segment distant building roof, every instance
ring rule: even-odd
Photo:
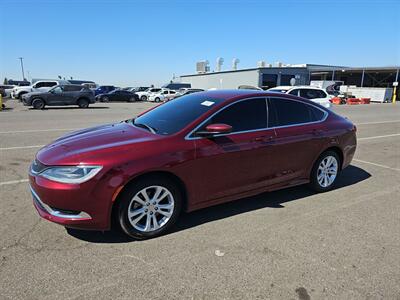
[[[280,67],[279,66],[263,67],[248,68],[235,70],[227,70],[215,72],[200,73],[188,74],[179,76],[182,77],[203,76],[205,75],[220,74],[236,72],[242,72],[258,70],[268,70],[291,69],[307,69],[311,71],[335,71],[339,70],[352,71],[352,70],[357,71],[357,70],[362,71],[362,70],[369,71],[383,71],[396,70],[400,69],[400,66],[395,66],[373,67],[359,67],[337,66],[331,65],[309,64],[287,64]]]

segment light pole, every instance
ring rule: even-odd
[[[20,57],[18,58],[20,61],[22,73],[22,80],[25,80],[24,72],[23,61],[23,57]]]

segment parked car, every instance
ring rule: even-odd
[[[48,80],[44,81],[37,81],[33,84],[29,86],[20,86],[14,87],[11,94],[12,98],[22,99],[22,95],[33,92],[41,92],[50,90],[53,86],[60,85],[69,84],[69,82],[64,80]]]
[[[86,80],[75,80],[71,79],[67,81],[71,84],[80,85],[88,86],[86,87],[90,88],[97,87],[95,82]]]
[[[11,97],[12,90],[15,88],[15,85],[6,85],[2,84],[0,85],[0,89],[2,92],[2,96],[5,97]]]
[[[191,84],[189,83],[176,83],[170,82],[170,83],[163,85],[162,88],[166,89],[175,90],[177,91],[182,88],[191,88]]]
[[[260,91],[264,90],[262,88],[250,85],[240,85],[239,84],[238,89],[242,89],[257,90],[262,90]]]
[[[102,94],[105,94],[110,92],[116,89],[116,87],[114,86],[99,86],[99,87],[95,89],[95,96]]]
[[[131,90],[135,92],[140,92],[145,91],[151,87],[135,87],[134,90]]]
[[[162,88],[150,88],[145,91],[140,92],[136,92],[136,93],[141,101],[147,101],[149,96],[153,93],[157,93],[162,90],[160,89]]]
[[[23,81],[18,80],[13,80],[11,79],[7,80],[7,82],[8,85],[21,86],[29,86],[32,84],[28,81],[22,80]]]
[[[167,89],[163,89],[157,93],[151,93],[148,98],[148,101],[157,102],[163,102],[171,100],[175,98],[178,94],[177,92],[172,90]]]
[[[288,94],[302,97],[308,99],[321,105],[327,108],[331,108],[332,104],[330,101],[332,97],[325,91],[323,89],[310,86],[279,86],[267,90],[273,92],[279,92]]]
[[[148,87],[127,87],[123,89],[126,90],[133,92],[142,92],[147,90],[148,89],[150,88]]]
[[[181,211],[191,211],[260,193],[308,183],[311,188],[318,192],[326,192],[333,188],[341,170],[350,164],[356,149],[356,128],[350,121],[309,100],[285,94],[243,90],[201,92],[182,97],[180,101],[171,101],[145,112],[133,119],[83,130],[68,134],[39,150],[30,168],[29,177],[34,204],[41,217],[68,227],[105,231],[111,228],[111,223],[119,226],[128,235],[139,239],[155,237],[168,231],[177,220]]]
[[[36,109],[42,109],[46,106],[58,106],[73,105],[77,105],[82,108],[87,108],[90,104],[95,103],[95,99],[93,91],[80,85],[65,84],[67,85],[58,85],[52,88],[48,91],[42,92],[35,92],[24,94],[22,97],[22,101],[25,106],[31,106]]]
[[[114,90],[110,92],[105,94],[101,94],[96,96],[96,100],[101,102],[118,101],[125,101],[130,102],[139,101],[139,97],[134,93],[126,90]]]
[[[205,91],[201,89],[180,89],[176,96],[172,99],[176,99],[181,97],[187,95],[195,93]]]

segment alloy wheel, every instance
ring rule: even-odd
[[[317,174],[317,179],[320,186],[325,188],[330,186],[334,182],[338,172],[338,163],[337,159],[333,156],[326,156],[320,163],[318,167]]]
[[[128,218],[131,225],[137,230],[141,232],[151,232],[161,228],[169,221],[173,214],[175,204],[173,195],[168,189],[162,186],[151,186],[143,189],[136,193],[132,199],[128,207]]]

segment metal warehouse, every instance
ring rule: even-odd
[[[399,81],[399,72],[400,66],[384,67],[352,67],[311,64],[302,64],[298,65],[285,65],[253,68],[212,72],[203,72],[195,74],[180,76],[180,81],[191,84],[192,88],[211,89],[235,89],[242,85],[249,85],[259,87],[266,89],[278,86],[295,84],[296,85],[309,85],[311,81],[341,81],[343,85],[349,86],[364,87],[392,88],[394,84]],[[396,94],[399,95],[398,89]]]

